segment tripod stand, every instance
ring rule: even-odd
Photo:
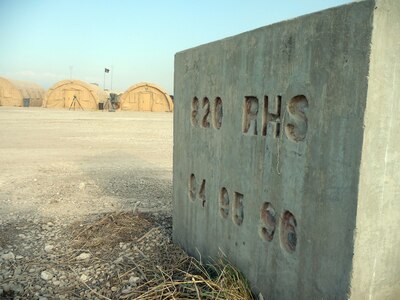
[[[104,105],[104,110],[108,109],[108,111],[115,111],[113,103],[110,99],[111,98],[107,98],[107,100]]]
[[[77,97],[74,94],[72,101],[69,108],[70,111],[73,105],[73,109],[75,112],[75,107],[77,102],[78,104],[82,110],[82,111],[84,110]]]
[[[106,109],[107,108],[109,112],[115,112],[118,99],[118,95],[114,93],[110,93],[110,95],[107,99],[106,103],[104,105],[104,109]]]

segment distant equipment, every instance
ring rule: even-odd
[[[30,98],[23,98],[23,106],[25,107],[29,107],[30,105]]]
[[[118,94],[112,93],[110,93],[110,99],[111,103],[116,104],[114,103],[119,103],[119,98]]]
[[[119,98],[118,94],[112,93],[110,93],[109,97],[108,97],[106,102],[104,106],[105,109],[109,108],[108,109],[109,112],[115,112],[115,110],[118,106],[119,102]]]
[[[71,110],[72,106],[74,111],[75,111],[76,104],[78,104],[82,110],[82,111],[84,110],[81,104],[76,96],[77,95],[74,95],[72,101],[70,105],[69,110]]]

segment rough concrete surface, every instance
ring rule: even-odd
[[[359,188],[357,208],[357,215],[351,293],[353,299],[400,299],[400,235],[398,231],[400,227],[400,185],[398,180],[400,172],[400,117],[400,1],[394,0],[376,1],[374,15],[367,100],[364,116],[364,138],[360,171]]]
[[[175,60],[174,154],[174,240],[191,254],[206,260],[224,255],[244,272],[256,293],[261,292],[266,299],[398,299],[400,295],[400,236],[396,232],[400,225],[398,189],[400,136],[396,130],[398,124],[400,83],[400,43],[400,2],[392,0],[358,2],[261,28],[232,37],[178,53]]]

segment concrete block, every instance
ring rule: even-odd
[[[400,0],[379,0],[353,3],[258,29],[178,53],[175,59],[174,162],[174,202],[173,237],[188,253],[204,260],[216,259],[221,252],[246,275],[255,293],[262,293],[265,299],[400,299],[400,186],[397,180],[400,176],[400,72]]]

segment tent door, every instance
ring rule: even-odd
[[[129,102],[130,103],[126,104],[124,102],[123,109],[129,110],[130,109],[136,111],[140,110],[139,109],[139,99],[138,94],[129,93],[127,97]]]
[[[142,111],[150,111],[152,110],[153,98],[153,94],[151,93],[146,92],[144,93],[140,93],[139,96],[139,110]]]
[[[73,97],[76,96],[82,106],[83,106],[81,99],[80,93],[81,91],[73,89],[69,90],[64,90],[64,106],[65,108],[69,108],[70,107],[73,100]],[[80,108],[78,103],[76,103],[76,107],[79,108]]]

